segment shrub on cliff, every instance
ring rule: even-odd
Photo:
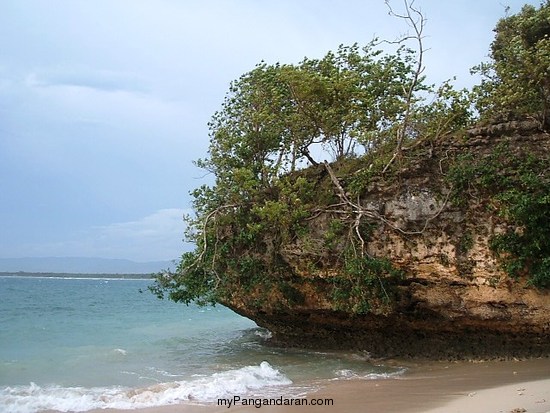
[[[545,0],[538,9],[531,5],[525,5],[519,14],[506,17],[500,20],[495,27],[495,38],[491,46],[491,62],[479,64],[473,71],[482,75],[482,84],[474,88],[478,95],[477,106],[482,118],[489,120],[506,120],[527,115],[536,115],[543,124],[548,124],[550,116],[550,0]]]

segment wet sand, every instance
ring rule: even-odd
[[[238,405],[229,407],[216,405],[202,406],[184,404],[133,410],[137,413],[193,413],[250,412],[283,413],[291,412],[318,413],[336,412],[341,413],[392,413],[397,412],[420,413],[550,413],[550,358],[523,361],[479,362],[403,362],[410,370],[401,377],[382,380],[354,380],[330,382],[318,391],[307,395],[306,399],[310,402],[314,399],[333,399],[333,405],[315,406],[264,406],[260,407]],[[90,413],[123,413],[128,411],[112,409],[90,411]]]

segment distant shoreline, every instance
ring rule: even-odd
[[[13,271],[9,272],[0,272],[0,277],[11,277],[34,278],[45,278],[68,279],[129,279],[127,280],[136,279],[153,279],[154,273],[83,273],[70,272],[65,273],[49,272],[32,272],[18,271],[16,272]]]

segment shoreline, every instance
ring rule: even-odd
[[[454,362],[405,361],[401,364],[408,364],[409,372],[397,378],[370,380],[351,379],[325,383],[321,389],[306,395],[307,400],[329,398],[334,400],[334,405],[314,406],[263,406],[259,407],[242,405],[230,406],[179,404],[130,410],[108,409],[94,409],[86,413],[190,413],[253,412],[282,413],[291,412],[318,413],[338,412],[343,413],[354,413],[358,411],[385,413],[401,412],[406,413],[550,413],[550,358],[519,361]]]

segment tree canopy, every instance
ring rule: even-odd
[[[330,52],[320,59],[305,59],[297,65],[261,63],[232,84],[220,111],[215,113],[210,125],[210,159],[200,161],[199,165],[213,171],[219,181],[234,178],[236,172],[247,168],[247,176],[257,180],[259,185],[268,185],[281,174],[293,171],[300,165],[319,163],[313,152],[318,145],[338,159],[357,153],[358,146],[369,148],[397,122],[404,109],[405,91],[403,86],[410,82],[412,74],[411,51],[403,48],[399,49],[395,55],[383,55],[370,44],[360,49],[358,45],[342,46],[335,52]],[[418,90],[426,87],[421,83],[417,86]]]
[[[477,66],[473,71],[482,74],[482,83],[475,88],[478,94],[477,106],[482,118],[507,120],[528,115],[535,116],[539,118],[543,124],[548,123],[550,114],[550,1],[546,0],[537,8],[531,5],[525,5],[519,13],[500,19],[495,28],[495,38],[491,45],[491,61]]]

